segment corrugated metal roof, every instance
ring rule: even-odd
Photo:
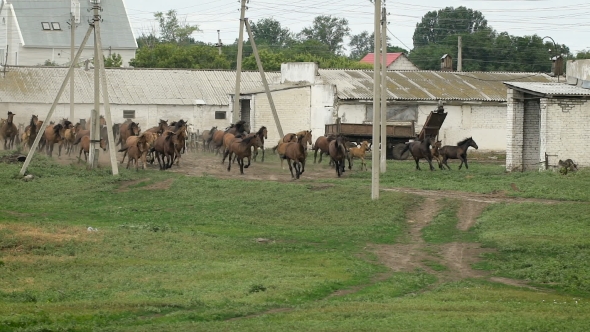
[[[70,47],[70,31],[68,23],[70,19],[71,0],[53,0],[49,1],[27,0],[10,1],[14,9],[26,47]],[[100,24],[101,30],[101,40],[103,48],[111,47],[115,49],[136,49],[137,45],[127,15],[123,0],[110,0],[101,2],[102,11],[100,13],[102,20]],[[75,45],[80,45],[88,28],[88,20],[94,16],[92,10],[88,11],[92,6],[88,0],[80,0],[80,22],[75,37]],[[60,24],[61,30],[43,30],[41,22],[56,22]],[[94,42],[92,34],[87,43],[87,47],[92,47]]]
[[[399,52],[397,53],[387,53],[386,60],[386,66],[388,66],[392,64],[396,59],[400,57],[403,53]],[[374,64],[374,57],[375,59],[374,53],[368,53],[365,57],[360,60],[361,63]]]
[[[545,74],[539,73],[484,72],[453,72],[431,71],[387,71],[387,78],[388,100],[448,100],[471,101],[492,101],[505,102],[507,97],[506,88],[503,82],[509,81],[532,82],[554,82],[553,78]],[[365,99],[370,101],[373,96],[373,71],[357,70],[320,69],[319,73],[324,82],[336,85],[339,99],[348,100]]]
[[[234,71],[145,69],[106,69],[109,98],[112,104],[134,104],[138,105],[163,104],[190,105],[194,104],[195,99],[202,99],[209,105],[229,105],[229,95],[234,93],[236,72]],[[44,67],[9,67],[5,77],[0,74],[0,102],[45,103],[52,103],[67,73],[68,68]],[[75,101],[82,103],[93,103],[94,83],[94,70],[75,69]],[[246,71],[241,74],[241,91],[261,89],[262,84],[259,72],[250,72]],[[269,84],[280,82],[280,72],[267,72],[266,76]],[[69,93],[62,93],[60,103],[69,103]],[[66,91],[70,90],[67,84]]]
[[[533,93],[545,95],[550,96],[590,96],[590,89],[587,89],[576,86],[569,85],[565,83],[550,83],[528,82],[503,82],[508,86]]]

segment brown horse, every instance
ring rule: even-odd
[[[30,148],[33,144],[36,138],[38,131],[38,118],[36,115],[32,115],[31,118],[30,123],[25,129],[22,135],[21,139],[23,144],[23,148],[26,147]]]
[[[459,159],[461,162],[458,169],[460,170],[464,162],[466,169],[468,169],[467,156],[467,151],[469,147],[474,147],[477,151],[478,147],[475,141],[470,137],[457,143],[457,146],[444,146],[438,150],[442,159],[442,164],[450,170],[450,168],[447,163],[447,159]]]
[[[122,165],[128,153],[128,148],[133,146],[137,146],[140,139],[142,139],[145,144],[149,147],[153,147],[154,143],[158,136],[152,132],[146,131],[137,136],[132,136],[128,137],[125,143],[125,146],[121,148],[118,152],[124,152],[124,153],[121,163]],[[144,155],[143,160],[145,164],[145,157]],[[147,156],[147,148],[145,153]]]
[[[431,146],[435,145],[436,141],[433,137],[427,137],[422,141],[415,141],[407,143],[401,153],[402,154],[409,150],[415,160],[416,166],[416,170],[420,170],[419,163],[419,159],[423,158],[427,160],[431,171],[435,170],[432,164],[432,153],[430,147]]]
[[[350,158],[349,161],[349,170],[351,167],[351,160],[355,158],[360,159],[361,161],[361,170],[363,170],[363,165],[366,172],[367,168],[365,161],[365,155],[367,151],[370,151],[370,145],[367,141],[363,141],[359,147],[352,147],[348,149]]]
[[[264,140],[267,139],[267,128],[263,125],[256,133],[256,134],[259,138],[261,145],[262,155],[261,162],[264,162],[265,155],[264,144]],[[255,162],[258,154],[258,147],[254,147],[254,152],[252,158]]]
[[[251,162],[252,146],[260,146],[261,143],[257,135],[254,132],[253,134],[249,134],[242,138],[234,138],[229,147],[224,153],[224,161],[226,156],[229,156],[228,162],[228,166],[227,170],[230,171],[232,162],[231,162],[233,154],[237,159],[238,164],[240,167],[240,174],[244,174],[244,168],[248,168],[250,166]],[[248,164],[244,166],[244,158],[248,158]]]
[[[66,120],[64,124],[58,123],[60,124],[51,124],[47,126],[44,133],[44,137],[46,152],[49,157],[52,157],[52,153],[54,148],[54,144],[58,143],[58,157],[62,156],[61,155],[61,151],[62,147],[61,142],[64,138],[65,134],[65,128],[70,126],[71,122]]]
[[[203,131],[202,135],[201,135],[203,143],[202,144],[203,151],[207,151],[211,152],[210,144],[214,134],[217,130],[217,126],[215,126],[208,130]]]
[[[242,134],[246,131],[245,127],[246,121],[240,120],[226,129],[225,131],[221,131],[217,130],[213,135],[211,142],[213,145],[213,149],[215,149],[217,155],[223,146],[223,136],[227,133],[233,134],[234,136],[237,134]]]
[[[176,143],[177,145],[176,134],[172,131],[165,131],[155,140],[153,148],[155,152],[155,156],[159,164],[160,170],[165,170],[171,167],[175,158],[176,152]]]
[[[431,150],[432,157],[437,161],[440,170],[441,169],[442,170],[443,169],[442,162],[442,157],[440,156],[439,149],[441,148],[442,144],[443,143],[439,140],[438,139],[432,147]]]
[[[274,154],[280,143],[298,142],[298,137],[305,135],[306,135],[308,132],[310,136],[312,131],[301,131],[297,133],[287,133],[283,138],[279,140],[278,144],[272,148]],[[310,142],[311,142],[311,136],[310,137]],[[309,144],[313,144],[311,143],[309,143]],[[307,146],[306,149],[307,151]]]
[[[320,158],[318,162],[319,163],[321,163],[322,159],[322,155],[326,155],[329,156],[329,143],[337,137],[333,135],[328,135],[330,136],[321,136],[317,138],[315,143],[312,148],[313,151],[314,149],[314,163],[316,163],[318,153],[319,151]]]
[[[126,143],[127,149],[126,147],[125,153],[129,155],[127,166],[127,170],[133,161],[135,164],[136,172],[138,169],[139,161],[141,160],[143,164],[141,168],[145,169],[147,164],[146,161],[146,156],[148,151],[158,135],[150,132],[145,132],[141,134],[142,135],[129,137]]]
[[[341,136],[337,136],[334,140],[330,141],[329,146],[329,153],[331,160],[334,164],[336,169],[337,175],[339,178],[345,171],[345,163],[347,156],[346,139]]]
[[[307,145],[312,143],[312,138],[311,131],[301,131],[295,137],[292,142],[285,142],[279,141],[279,144],[272,149],[277,153],[278,153],[281,164],[281,168],[284,169],[283,163],[285,150],[286,152],[287,143],[301,143],[302,146],[304,146],[304,150],[307,150]]]
[[[154,133],[158,135],[161,135],[168,127],[168,120],[164,120],[160,119],[159,122],[158,126],[152,127],[146,130],[146,131]]]
[[[4,123],[0,127],[0,136],[4,141],[4,149],[7,150],[13,148],[15,138],[18,134],[18,129],[14,123],[13,124],[13,119],[15,114],[9,111],[8,113],[8,117]]]
[[[84,161],[88,161],[88,157],[90,149],[90,137],[89,135],[85,135],[85,136],[78,138],[74,144],[76,145],[80,142],[80,150],[78,158],[78,162],[81,162],[81,156],[83,152],[86,160]],[[105,150],[106,152],[106,140],[102,139],[100,141],[100,148],[102,148],[104,152]]]
[[[140,132],[139,126],[136,122],[131,121],[127,123],[123,123],[120,127],[120,130],[119,139],[116,145],[121,144],[122,148],[125,141],[126,143],[127,138],[131,136],[138,136]]]
[[[299,179],[301,175],[304,171],[307,154],[306,152],[308,139],[302,138],[297,140],[296,142],[281,143],[285,145],[284,146],[283,159],[286,159],[293,179]],[[311,139],[311,134],[309,134],[309,142]],[[293,167],[295,170],[295,176],[293,173]]]
[[[188,137],[187,128],[187,123],[182,119],[177,122],[173,122],[171,127],[168,128],[168,130],[173,131],[176,135],[176,141],[175,147],[177,151],[175,155],[175,161],[177,166],[179,166],[179,162],[181,158],[181,154],[185,153],[186,141]]]

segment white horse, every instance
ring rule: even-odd
[[[186,150],[195,151],[197,150],[197,143],[198,131],[193,124],[188,124],[187,127],[187,131]]]

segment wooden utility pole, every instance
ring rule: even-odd
[[[280,136],[283,139],[284,135],[276,109],[268,84],[260,58],[257,49],[253,36],[249,22],[247,18],[245,18],[244,21],[253,50],[257,64],[265,90],[271,109],[276,126]]]
[[[373,113],[373,120],[372,143],[373,146],[379,148],[380,128],[380,87],[379,89],[380,81],[380,22],[381,0],[375,0],[374,3],[375,6],[374,11],[374,70]],[[372,175],[371,196],[373,200],[378,199],[379,195],[380,157],[379,150],[373,150],[372,155]]]
[[[457,67],[457,71],[460,72],[462,71],[462,37],[460,36],[458,36],[458,54]]]
[[[380,151],[380,173],[386,173],[386,162],[387,140],[386,136],[387,132],[387,85],[386,87],[387,79],[387,31],[386,10],[385,5],[382,9],[381,26],[381,45],[382,51],[381,60],[382,58],[381,67],[381,90],[380,94],[381,98],[381,128]]]
[[[246,0],[241,0],[240,19],[239,26],[239,30],[238,51],[237,58],[236,77],[234,99],[232,121],[234,121],[233,116],[240,116],[240,90],[241,76],[242,64],[243,42],[243,32],[246,7]]]

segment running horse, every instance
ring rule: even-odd
[[[211,152],[210,145],[211,142],[214,134],[217,130],[217,126],[213,126],[210,130],[206,130],[201,134],[202,140],[203,141],[202,146],[203,152],[206,151]]]
[[[129,136],[138,136],[140,132],[140,131],[138,123],[131,121],[129,122],[127,122],[120,125],[120,130],[119,139],[116,145],[121,144],[122,148],[123,146],[124,145],[126,141]]]
[[[346,139],[341,136],[337,136],[334,140],[330,141],[329,146],[329,154],[332,162],[333,162],[336,169],[337,175],[339,178],[345,171],[345,162],[348,156],[346,145]]]
[[[415,161],[416,165],[416,170],[420,170],[419,163],[419,159],[423,158],[427,160],[431,171],[435,170],[432,164],[432,153],[430,147],[436,145],[436,140],[432,137],[427,137],[421,141],[415,141],[407,143],[401,153],[402,154],[409,150],[413,157]]]
[[[444,146],[438,150],[442,159],[442,164],[450,170],[450,168],[447,163],[447,159],[460,159],[461,163],[458,168],[460,170],[464,162],[466,169],[468,169],[467,156],[467,151],[469,147],[474,147],[477,151],[478,147],[476,143],[471,136],[457,143],[457,146]]]
[[[0,125],[0,136],[4,141],[4,150],[12,149],[14,142],[15,138],[18,133],[18,129],[13,122],[14,116],[15,114],[9,111],[8,113],[8,117],[5,122]]]
[[[319,159],[318,163],[321,163],[323,154],[329,156],[329,143],[336,138],[333,134],[328,136],[321,136],[317,138],[315,143],[312,148],[313,151],[314,149],[314,163],[316,163],[318,152],[319,152],[320,159]]]
[[[241,120],[233,124],[224,131],[216,130],[212,137],[211,143],[213,144],[216,151],[216,155],[219,154],[219,150],[223,147],[223,136],[227,133],[233,134],[235,137],[238,134],[244,134],[246,130],[246,121]]]
[[[268,139],[267,134],[267,128],[263,125],[258,131],[256,134],[259,137],[261,144],[262,155],[261,162],[264,162],[265,155],[264,144],[264,139]],[[254,147],[254,152],[252,158],[255,162],[258,154],[258,147]]]
[[[228,166],[227,171],[231,171],[232,158],[234,154],[240,168],[240,174],[244,174],[244,168],[248,168],[251,164],[251,160],[252,146],[260,146],[261,144],[259,138],[255,133],[250,134],[242,138],[234,138],[231,142],[229,146],[224,153],[224,158],[229,156],[228,162]],[[244,158],[248,158],[248,164],[244,166]]]
[[[282,148],[284,149],[282,158],[287,160],[292,179],[299,179],[301,175],[304,171],[307,154],[306,152],[307,148],[307,143],[311,142],[311,131],[304,133],[304,136],[298,137],[296,142],[281,143],[283,144]],[[295,174],[293,174],[293,169],[295,169]]]
[[[44,137],[46,152],[49,157],[52,157],[52,153],[54,148],[54,143],[59,143],[64,139],[65,133],[65,128],[71,126],[71,122],[66,120],[64,124],[58,123],[60,124],[51,124],[47,126],[44,133]],[[59,144],[58,149],[58,157],[62,156],[61,155],[61,150],[62,146]]]

